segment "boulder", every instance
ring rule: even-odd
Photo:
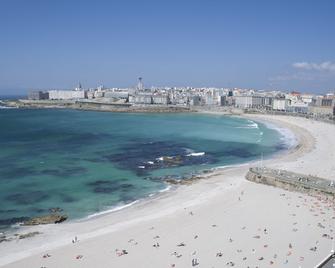
[[[45,224],[60,223],[64,221],[69,217],[67,215],[49,214],[51,215],[46,215],[32,218],[28,220],[24,221],[22,225],[27,226]]]
[[[178,166],[183,164],[183,160],[181,156],[179,155],[178,155],[174,157],[164,156],[163,155],[162,161],[163,161],[165,165],[170,166]]]
[[[190,185],[204,178],[200,176],[193,176],[191,177],[180,179],[168,178],[164,180],[166,183],[174,185]]]

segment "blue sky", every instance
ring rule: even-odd
[[[137,76],[142,76],[146,86],[197,86],[242,87],[261,89],[275,89],[323,92],[335,89],[335,0],[292,0],[240,1],[210,0],[204,1],[190,0],[94,1],[32,0],[28,1],[8,0],[0,0],[0,94],[8,94],[21,93],[33,88],[74,88],[79,80],[84,87],[92,87],[101,83],[110,87],[123,87],[136,85]]]

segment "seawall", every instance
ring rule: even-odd
[[[254,168],[250,168],[246,175],[246,179],[250,181],[280,188],[290,191],[293,191],[311,194],[322,194],[329,195],[335,198],[335,186],[334,182],[314,176],[301,174],[283,170],[265,168],[252,167]]]

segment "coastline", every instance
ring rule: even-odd
[[[209,180],[204,179],[190,186],[179,186],[175,190],[162,193],[158,196],[154,196],[152,199],[137,203],[130,207],[113,213],[95,217],[84,222],[68,223],[56,226],[41,226],[26,229],[32,231],[36,229],[41,229],[44,234],[32,239],[25,239],[16,245],[16,247],[22,246],[22,251],[10,254],[10,251],[15,249],[15,247],[9,248],[4,244],[0,246],[5,248],[0,250],[0,265],[30,256],[26,261],[30,264],[35,265],[41,261],[41,257],[33,254],[45,252],[47,248],[51,249],[55,252],[63,252],[68,249],[75,250],[71,242],[74,235],[78,235],[80,241],[79,246],[86,249],[92,249],[90,245],[96,240],[103,242],[106,235],[117,234],[121,240],[123,231],[129,229],[138,229],[138,225],[149,224],[154,221],[162,221],[161,224],[164,225],[163,219],[171,217],[176,217],[180,214],[186,214],[186,218],[190,216],[184,211],[197,206],[197,209],[202,209],[210,205],[216,204],[217,199],[224,199],[229,202],[223,194],[237,196],[241,187],[250,187],[257,192],[262,191],[268,187],[250,184],[244,180],[244,174],[249,167],[256,163],[248,163],[244,166],[232,167],[225,169],[219,169],[213,173],[209,174]],[[246,118],[250,118],[254,120],[261,119],[266,119],[277,124],[290,128],[298,137],[300,145],[293,149],[281,155],[276,155],[270,159],[263,160],[265,165],[277,166],[284,164],[289,167],[295,166],[291,164],[304,155],[308,155],[315,147],[316,142],[314,137],[299,126],[284,121],[277,120],[270,116],[264,116],[246,115]],[[57,243],[51,243],[45,246],[33,247],[48,239],[57,238],[59,239]],[[49,258],[47,267],[56,267],[61,260],[54,258]],[[89,267],[89,264],[79,263],[74,261],[73,267],[78,267],[78,265],[84,265],[79,267]],[[19,267],[20,261],[8,265],[8,267]],[[61,266],[72,267],[71,261],[67,261]],[[120,267],[128,267],[128,263],[120,263]],[[285,192],[285,191],[270,188],[274,192]],[[296,197],[299,194],[289,193]],[[148,250],[152,250],[150,243]],[[307,119],[294,119],[299,121]],[[225,204],[224,208],[228,209]],[[60,238],[58,234],[62,234]]]

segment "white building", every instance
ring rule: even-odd
[[[87,98],[89,99],[93,99],[94,97],[94,91],[87,91]]]
[[[307,113],[308,111],[308,103],[305,103],[301,101],[299,102],[293,102],[287,107],[286,111],[290,112],[299,113]]]
[[[78,99],[84,99],[86,96],[86,92],[82,90],[51,90],[47,92],[49,93],[49,99],[54,100],[61,100]]]
[[[235,106],[239,108],[245,109],[246,108],[255,108],[262,107],[263,105],[263,97],[259,96],[256,96],[247,95],[243,96],[235,96]]]
[[[282,98],[276,98],[274,99],[273,100],[272,105],[272,109],[275,110],[282,111],[286,111],[286,108],[287,110],[289,100]]]
[[[103,98],[105,93],[105,92],[100,90],[96,90],[95,92],[94,90],[94,98]]]
[[[128,99],[129,94],[127,93],[129,92],[119,91],[106,91],[104,95],[105,98],[111,98],[124,99]]]
[[[129,97],[129,101],[130,103],[139,104],[152,104],[152,95],[150,94],[137,94],[135,95],[130,95]]]
[[[302,96],[301,94],[301,99],[304,103],[311,104],[313,101],[314,96],[309,94],[303,94]]]
[[[157,94],[159,95],[154,95],[152,96],[152,100],[153,104],[160,104],[167,105],[169,103],[169,99],[167,95]]]

